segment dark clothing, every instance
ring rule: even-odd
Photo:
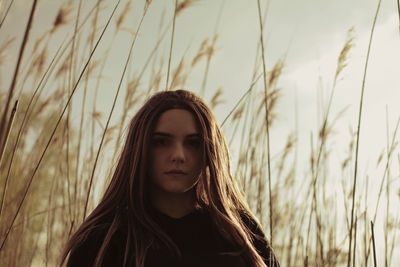
[[[227,241],[222,236],[217,230],[212,222],[210,215],[206,212],[202,211],[195,211],[179,219],[172,218],[159,212],[155,216],[156,221],[175,243],[183,254],[181,260],[172,257],[168,249],[158,250],[150,248],[147,254],[145,262],[145,267],[231,267],[249,267],[248,263],[244,255],[227,255],[226,252],[239,251]],[[92,266],[107,231],[97,231],[89,236],[81,246],[71,253],[67,266],[69,267]],[[102,266],[122,266],[124,257],[126,236],[118,232],[111,240],[111,243],[106,252]],[[260,255],[265,259],[265,263],[270,266],[268,261],[270,253],[275,260],[275,258],[266,240],[264,234],[254,221],[246,218],[243,219],[248,225],[252,232],[262,237],[262,240],[255,239],[255,246]],[[270,267],[279,267],[278,261]]]

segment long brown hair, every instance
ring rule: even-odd
[[[155,245],[156,241],[160,241],[179,256],[179,249],[169,237],[161,229],[152,218],[149,198],[148,163],[148,152],[150,145],[151,134],[159,117],[164,111],[175,108],[185,109],[191,112],[197,121],[203,141],[204,168],[196,188],[196,196],[197,204],[200,208],[208,211],[216,227],[226,239],[239,247],[244,255],[254,267],[266,266],[262,258],[257,252],[253,244],[254,236],[243,221],[243,215],[255,219],[246,204],[243,197],[230,173],[230,162],[227,146],[222,133],[211,111],[201,99],[193,93],[185,90],[159,92],[148,100],[131,120],[128,134],[115,171],[108,187],[101,201],[72,236],[66,246],[62,256],[61,265],[65,260],[69,253],[78,247],[93,230],[100,226],[109,217],[113,221],[107,227],[107,233],[95,259],[94,266],[101,266],[108,244],[115,233],[122,225],[126,225],[128,234],[126,240],[124,259],[124,266],[130,262],[132,254],[135,258],[135,266],[140,267],[144,266],[147,249]],[[123,212],[127,212],[128,216],[122,216]]]

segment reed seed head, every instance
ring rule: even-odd
[[[245,104],[245,102],[244,102],[238,107],[240,108],[237,108],[233,115],[233,116],[232,120],[234,121],[240,118],[244,110]]]
[[[184,10],[193,5],[196,1],[197,0],[184,0],[184,1],[178,4],[176,8],[176,16],[179,16]]]
[[[219,87],[215,93],[211,100],[211,104],[210,105],[213,110],[218,104],[220,104],[224,102],[224,100],[221,100],[221,98],[223,91],[222,87]]]
[[[116,25],[117,30],[120,30],[124,21],[125,21],[126,17],[129,12],[130,11],[132,2],[130,1],[128,1],[125,6],[123,10],[117,20]]]
[[[353,27],[349,29],[347,33],[347,41],[346,41],[344,46],[342,49],[338,59],[336,72],[335,75],[335,81],[336,81],[338,77],[343,70],[347,65],[347,61],[349,56],[349,53],[351,49],[354,45],[353,40],[354,42],[354,27]]]
[[[52,27],[51,33],[53,33],[59,29],[61,27],[67,24],[71,21],[71,18],[69,17],[73,9],[70,5],[65,5],[61,6],[55,20],[53,24],[53,29]]]

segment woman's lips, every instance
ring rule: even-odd
[[[188,174],[187,173],[181,170],[171,170],[166,172],[165,173],[165,174],[170,175],[179,176],[184,175]]]

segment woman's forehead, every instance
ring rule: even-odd
[[[183,109],[171,109],[162,113],[157,121],[156,126],[155,124],[154,132],[158,132],[165,133],[173,135],[190,135],[199,134],[199,129],[198,124],[194,116],[190,111]]]

